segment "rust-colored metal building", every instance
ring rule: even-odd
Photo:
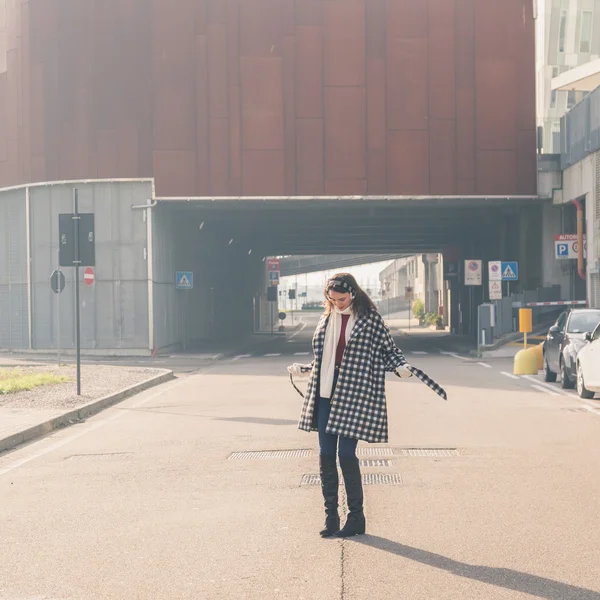
[[[534,29],[531,0],[13,0],[0,6],[0,78],[0,186],[41,181],[101,178],[155,177],[158,196],[412,194],[535,194],[536,184]]]

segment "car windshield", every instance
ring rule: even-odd
[[[574,312],[569,320],[568,329],[568,333],[582,333],[594,331],[597,326],[600,322],[600,311]]]

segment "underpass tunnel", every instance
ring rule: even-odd
[[[156,344],[160,347],[177,346],[190,349],[202,343],[241,339],[259,329],[265,329],[265,311],[278,309],[267,298],[266,257],[287,255],[396,254],[424,255],[429,253],[454,254],[459,265],[468,259],[519,261],[520,277],[510,290],[532,289],[541,284],[541,203],[535,199],[482,199],[478,202],[471,198],[388,201],[384,200],[266,199],[161,200],[153,214],[153,252]],[[465,286],[461,279],[448,279],[441,297],[451,304],[445,307],[454,333],[473,336],[476,328],[476,306],[488,300],[487,273],[481,286]],[[192,290],[175,289],[174,278],[177,271],[193,271],[194,285]]]

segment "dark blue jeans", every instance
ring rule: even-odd
[[[356,456],[356,451],[358,440],[342,436],[326,433],[326,428],[331,408],[330,399],[319,397],[318,402],[317,417],[319,442],[320,446],[320,454],[323,456],[336,456],[336,451],[342,457],[346,458]],[[338,447],[338,437],[339,439],[339,450]]]

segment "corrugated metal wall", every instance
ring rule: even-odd
[[[131,210],[132,205],[145,204],[152,194],[151,182],[77,183],[79,191],[79,211],[95,213],[96,251],[95,283],[91,287],[83,284],[83,272],[80,270],[81,335],[82,347],[89,349],[148,349],[148,274],[145,254],[147,243],[147,228],[143,211]],[[33,349],[56,348],[58,343],[57,312],[60,303],[60,343],[63,348],[75,348],[74,268],[63,268],[67,288],[58,296],[50,290],[50,276],[58,264],[58,214],[72,212],[73,184],[30,187],[32,311]],[[0,348],[28,348],[27,262],[26,253],[25,189],[0,192],[0,231],[2,235],[0,259]]]
[[[158,196],[215,195],[430,194],[534,194],[536,190],[536,160],[534,30],[531,0],[149,0],[31,0],[7,3],[7,71],[0,76],[0,185],[64,179],[155,176]]]
[[[28,293],[27,268],[27,236],[26,213],[26,195],[24,189],[8,191],[0,194],[0,349],[16,349],[29,347]]]

